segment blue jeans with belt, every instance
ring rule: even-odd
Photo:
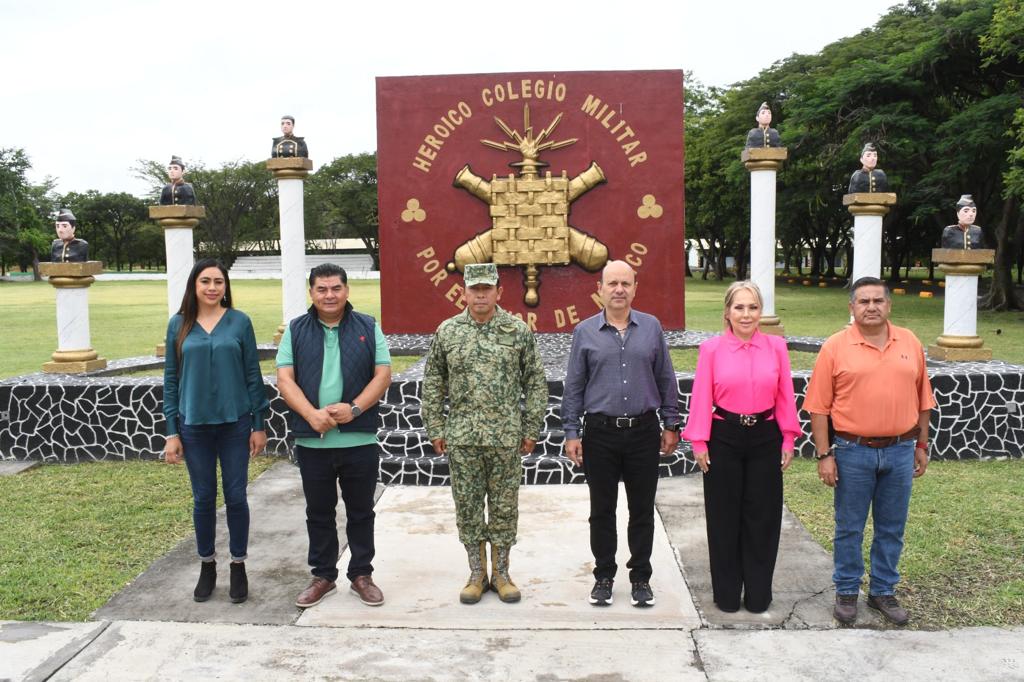
[[[855,594],[859,592],[864,569],[862,548],[864,531],[869,507],[872,512],[874,530],[870,553],[870,572],[869,595],[892,595],[900,578],[897,568],[902,549],[913,479],[915,439],[905,440],[889,447],[877,449],[853,443],[837,436],[835,440],[835,458],[838,477],[834,498],[836,528],[834,538],[834,583],[837,594]]]
[[[194,501],[193,516],[198,554],[203,561],[213,560],[215,553],[217,479],[217,463],[220,462],[229,539],[229,547],[232,560],[241,561],[246,559],[250,517],[247,495],[247,482],[249,457],[249,442],[252,420],[249,414],[234,422],[219,424],[193,425],[181,424],[180,433],[185,460],[191,483]]]

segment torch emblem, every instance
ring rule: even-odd
[[[525,304],[534,308],[539,302],[539,267],[566,265],[572,262],[591,272],[601,269],[608,260],[608,247],[592,236],[569,225],[570,204],[606,179],[600,167],[594,162],[583,172],[570,180],[564,170],[556,178],[547,170],[541,178],[539,170],[549,165],[539,159],[541,152],[563,148],[578,142],[576,138],[554,141],[549,139],[563,116],[560,112],[549,125],[534,136],[528,105],[524,105],[523,135],[511,128],[496,116],[494,121],[510,140],[501,143],[483,139],[481,143],[494,149],[520,152],[522,160],[508,164],[520,170],[519,176],[512,173],[503,178],[493,175],[490,181],[475,175],[467,164],[456,174],[453,185],[469,192],[488,205],[492,226],[457,248],[447,270],[462,272],[467,264],[493,262],[498,266],[524,266]]]

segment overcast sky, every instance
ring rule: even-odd
[[[752,77],[769,65],[794,53],[813,53],[835,40],[873,25],[894,0],[742,2],[738,0],[645,0],[573,2],[444,2],[395,0],[291,2],[209,0],[162,2],[147,0],[0,0],[0,67],[4,69],[0,99],[0,147],[24,147],[34,165],[29,179],[56,178],[59,191],[126,191],[141,195],[149,188],[130,173],[138,158],[166,160],[173,154],[213,165],[232,160],[265,160],[282,113],[297,117],[296,134],[306,136],[315,163],[376,148],[374,76],[532,71],[663,69],[690,69],[704,84],[725,85]]]

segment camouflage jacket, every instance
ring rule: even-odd
[[[482,325],[475,322],[466,311],[444,321],[437,329],[428,354],[422,388],[421,413],[430,440],[444,438],[449,446],[518,446],[523,438],[537,439],[543,422],[547,401],[547,385],[535,338],[525,323],[498,307],[491,320]],[[449,402],[448,414],[443,413],[446,394]],[[525,410],[520,402],[525,394]]]

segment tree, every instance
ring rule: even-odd
[[[38,268],[39,254],[46,251],[51,238],[46,229],[46,220],[51,209],[49,205],[53,182],[49,179],[37,186],[30,185],[26,179],[26,174],[31,165],[25,150],[14,148],[2,148],[0,152],[0,273],[5,274],[8,264],[16,263],[24,270],[31,266],[36,280],[40,279]]]
[[[379,271],[379,231],[377,193],[377,173],[376,152],[350,155],[337,158],[314,173],[307,183],[309,196],[308,213],[312,214],[312,224],[316,226],[321,237],[354,237],[362,240],[373,261],[373,268]]]

